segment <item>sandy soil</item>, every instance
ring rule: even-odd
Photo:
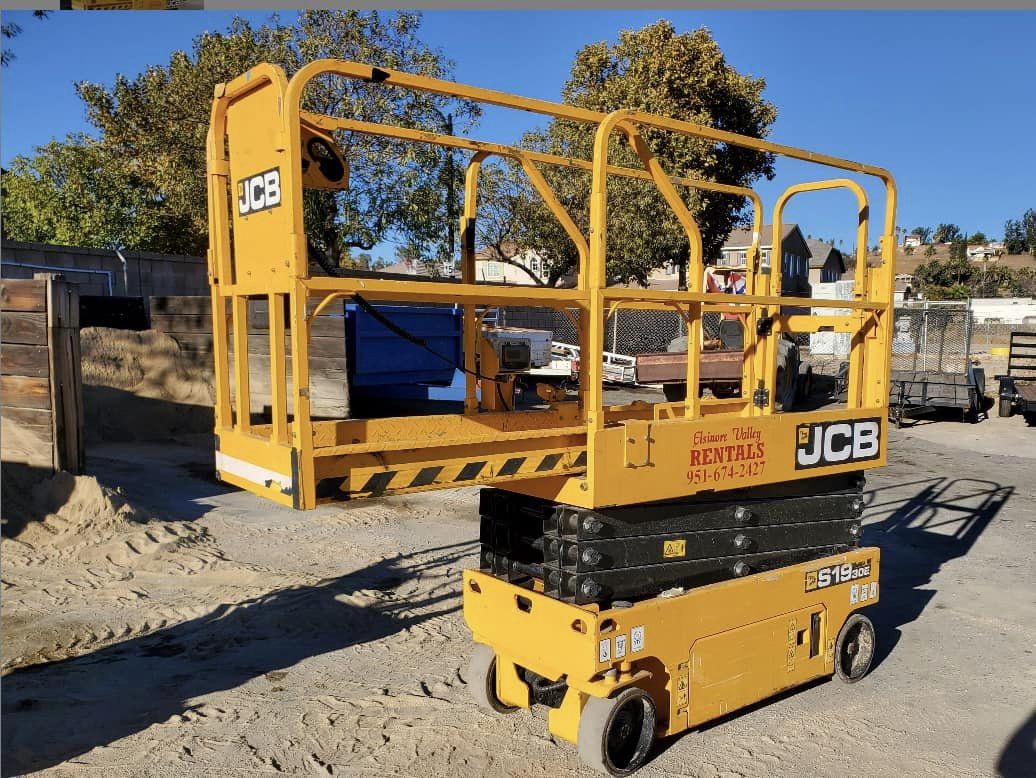
[[[83,328],[81,332],[82,367],[86,436],[88,442],[123,440],[159,440],[185,433],[197,433],[212,430],[215,395],[211,371],[192,362],[173,338],[157,330],[137,331],[102,328]]]
[[[3,555],[3,774],[150,776],[285,773],[300,775],[499,776],[585,775],[574,749],[549,737],[543,711],[484,716],[468,698],[463,665],[472,645],[459,610],[459,571],[475,562],[476,492],[473,488],[296,513],[207,480],[212,455],[203,446],[119,444],[90,449],[90,470],[98,478],[64,476],[35,492],[29,508],[43,516],[16,539],[4,538]],[[879,632],[878,664],[866,679],[849,688],[837,682],[821,682],[662,744],[643,776],[1032,775],[1036,764],[1036,579],[1033,576],[1036,497],[1032,458],[1009,455],[992,442],[980,450],[970,436],[997,441],[1007,426],[942,422],[949,433],[936,439],[928,425],[893,433],[891,466],[870,478],[865,541],[883,548],[882,602],[872,610]],[[1036,430],[1014,440],[1007,453],[1036,449]]]

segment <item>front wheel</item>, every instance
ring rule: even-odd
[[[587,702],[580,717],[577,745],[581,759],[589,766],[610,776],[627,776],[640,768],[646,761],[654,741],[656,714],[654,702],[648,693],[636,686],[624,690],[612,698],[591,697]]]
[[[835,671],[839,678],[846,683],[855,683],[864,677],[869,670],[875,654],[876,641],[874,628],[870,619],[861,614],[853,614],[845,622],[838,634],[835,646]]]
[[[510,713],[518,709],[504,704],[497,696],[496,687],[496,654],[488,645],[477,644],[469,660],[467,671],[467,682],[473,698],[478,705],[486,711],[492,713]]]

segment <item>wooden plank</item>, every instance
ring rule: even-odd
[[[45,312],[16,312],[2,311],[0,315],[0,341],[5,344],[47,345],[47,318]]]
[[[159,315],[207,314],[211,316],[211,298],[207,296],[153,296],[149,298],[150,312],[152,316]]]
[[[332,337],[343,338],[345,331],[345,321],[343,315],[335,316],[323,313],[313,320],[311,327],[311,337]],[[249,326],[250,334],[268,332],[268,315],[264,312],[257,312],[252,315]],[[286,329],[290,331],[290,327],[286,321]]]
[[[344,360],[310,359],[310,390],[311,412],[316,416],[336,418],[348,418],[349,404],[348,380]],[[251,399],[250,410],[254,413],[261,413],[271,404],[269,355],[251,354],[249,358]],[[292,369],[290,354],[286,360],[287,387],[291,387]],[[293,412],[293,393],[289,391],[287,397],[287,404],[289,413]]]
[[[58,327],[79,329],[79,314],[78,285],[64,280],[52,279],[48,281],[48,297],[47,306],[48,326],[52,328]]]
[[[49,352],[47,346],[4,343],[0,348],[0,374],[7,375],[38,377],[48,377],[50,373],[49,362]]]
[[[39,438],[49,443],[52,439],[52,421],[50,411],[45,409],[31,409],[11,407],[5,404],[0,407],[0,417],[13,422],[29,430]]]
[[[52,470],[52,448],[49,435],[49,425],[44,436],[41,428],[18,425],[21,429],[16,428],[11,424],[12,418],[5,413],[0,419],[0,458],[5,468],[16,463],[46,470]]]
[[[214,340],[211,334],[199,334],[169,333],[169,336],[178,343],[182,351],[190,351],[208,354],[212,354]]]
[[[194,314],[151,314],[151,328],[171,334],[181,333],[186,334],[206,334],[211,336],[213,328],[212,316],[207,313],[198,313]]]
[[[4,405],[20,408],[51,409],[50,381],[46,378],[0,375],[0,396]]]
[[[85,457],[84,414],[82,392],[78,286],[62,280],[49,280],[48,285],[48,312],[51,377],[50,384],[51,406],[54,419],[53,450],[53,465],[55,470],[63,470],[73,473],[80,473],[84,470]]]
[[[0,283],[0,309],[5,311],[46,312],[46,281],[33,279],[2,279]]]
[[[345,340],[343,336],[338,338],[328,337],[313,337],[310,341],[310,358],[337,359],[345,360]],[[248,340],[248,348],[249,354],[269,354],[270,342],[268,335],[258,334],[250,334]],[[290,337],[285,337],[285,353],[290,352]]]

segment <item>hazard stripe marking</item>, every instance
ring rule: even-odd
[[[433,483],[445,467],[442,466],[429,466],[421,469],[411,482],[409,486],[412,488],[422,487]]]
[[[550,454],[545,456],[536,469],[537,473],[554,469],[560,460],[562,455],[558,453]]]
[[[454,480],[456,482],[472,480],[477,478],[486,465],[485,461],[466,463]]]
[[[360,491],[370,493],[376,495],[384,492],[396,474],[396,470],[395,471],[383,472],[373,474]]]
[[[507,476],[515,474],[526,460],[526,457],[515,457],[507,460],[497,473],[498,476]]]
[[[572,466],[575,467],[582,467],[586,466],[587,460],[587,455],[586,451],[582,451],[578,456],[574,462]]]

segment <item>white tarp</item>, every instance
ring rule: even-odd
[[[818,332],[810,334],[810,353],[838,356],[848,356],[850,348],[850,333]],[[812,297],[820,299],[853,300],[854,280],[812,284]],[[851,313],[851,309],[831,308],[815,308],[811,309],[813,315],[847,315]]]

